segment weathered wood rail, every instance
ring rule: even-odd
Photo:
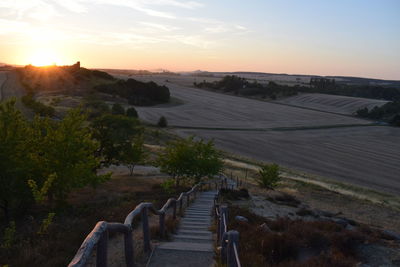
[[[241,267],[239,256],[239,232],[235,230],[228,230],[227,221],[228,223],[228,207],[225,205],[221,205],[219,201],[220,197],[220,189],[214,199],[214,211],[215,219],[217,223],[217,243],[221,249],[221,253],[220,255],[222,264],[227,264],[227,267]],[[232,188],[236,187],[241,183],[237,180],[236,184],[232,183],[229,186],[226,182],[226,188]]]
[[[124,223],[119,223],[102,221],[98,222],[94,228],[87,236],[81,245],[76,254],[68,266],[71,267],[85,267],[94,250],[96,249],[96,267],[107,267],[108,241],[109,234],[118,233],[122,233],[124,237],[125,262],[127,267],[131,267],[135,266],[134,256],[133,239],[132,232],[134,219],[139,216],[141,217],[143,236],[143,246],[145,252],[151,252],[151,241],[148,217],[149,212],[159,216],[159,229],[161,236],[165,235],[165,217],[168,210],[172,208],[172,215],[175,220],[177,213],[177,206],[179,206],[179,214],[182,215],[185,202],[188,208],[191,198],[195,198],[198,191],[207,186],[211,190],[213,186],[216,190],[227,185],[226,179],[219,181],[214,180],[206,182],[201,182],[192,187],[189,191],[181,193],[178,198],[169,198],[161,209],[157,210],[152,203],[139,203],[126,217]]]

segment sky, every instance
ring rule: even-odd
[[[94,68],[143,69],[167,69],[173,71],[207,70],[212,71],[251,71],[275,73],[356,76],[400,80],[400,0],[245,0],[188,0],[0,0],[0,62],[25,65],[30,63],[40,65],[55,63],[59,65],[70,64],[80,61],[82,66]]]

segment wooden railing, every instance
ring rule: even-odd
[[[108,235],[114,233],[122,233],[124,237],[125,262],[127,267],[131,267],[135,266],[134,259],[133,238],[132,234],[134,217],[140,216],[142,225],[143,235],[143,246],[145,252],[151,252],[151,241],[148,214],[149,211],[159,216],[159,229],[161,237],[165,235],[165,217],[169,209],[172,208],[172,215],[174,220],[176,218],[177,208],[179,204],[179,212],[181,216],[182,214],[185,200],[187,208],[189,206],[191,197],[195,198],[198,191],[201,191],[202,187],[207,186],[211,189],[214,186],[216,190],[226,185],[226,179],[224,180],[203,182],[197,184],[189,191],[181,193],[177,199],[173,198],[168,199],[162,208],[157,210],[152,203],[141,203],[134,208],[126,217],[124,223],[111,223],[103,221],[98,222],[94,228],[87,236],[74,257],[68,266],[71,267],[85,267],[96,246],[96,267],[107,267],[108,241]]]
[[[214,211],[215,219],[217,223],[217,243],[221,250],[220,257],[222,263],[227,265],[227,267],[241,267],[238,250],[239,250],[239,232],[235,230],[228,230],[228,224],[227,226],[228,218],[228,206],[219,204],[220,192],[219,190],[214,199]],[[225,179],[225,188],[233,189],[233,188],[238,186],[239,182],[228,184]]]

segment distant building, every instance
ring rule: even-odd
[[[76,61],[78,62],[73,65],[74,69],[75,69],[79,70],[80,68],[80,61]]]

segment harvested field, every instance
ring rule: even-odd
[[[342,114],[352,115],[359,109],[367,107],[369,110],[376,106],[381,106],[387,103],[389,101],[382,100],[370,99],[353,97],[322,94],[301,94],[283,99],[276,102],[295,106],[308,108]]]
[[[148,122],[155,123],[161,115],[166,117],[170,126],[179,126],[175,130],[178,134],[186,136],[192,134],[205,138],[213,138],[218,146],[222,149],[262,161],[275,162],[284,166],[343,182],[396,194],[400,193],[400,132],[400,128],[385,126],[376,126],[360,127],[371,122],[346,115],[335,114],[306,109],[220,94],[182,86],[182,82],[172,83],[173,79],[179,80],[179,76],[168,78],[169,82],[165,82],[166,77],[154,77],[132,76],[143,81],[151,80],[168,86],[173,97],[183,100],[184,104],[176,106],[137,107],[139,116]],[[349,127],[336,128],[341,125],[349,125]]]
[[[266,102],[210,92],[176,84],[169,82],[163,82],[163,78],[153,77],[156,82],[164,84],[169,87],[172,96],[183,101],[183,105],[171,107],[160,106],[150,107],[138,107],[137,109],[141,118],[152,123],[156,123],[160,116],[165,116],[170,126],[189,127],[196,127],[248,129],[267,129],[279,127],[316,127],[328,125],[354,125],[369,124],[369,122],[361,119],[309,110]]]
[[[400,194],[400,180],[398,175],[400,171],[400,129],[392,127],[377,127],[359,127],[313,130],[283,131],[254,132],[234,131],[178,130],[180,134],[186,135],[195,134],[204,138],[213,138],[218,146],[228,151],[241,154],[254,159],[277,163],[291,168],[331,178],[340,181],[396,194]]]

